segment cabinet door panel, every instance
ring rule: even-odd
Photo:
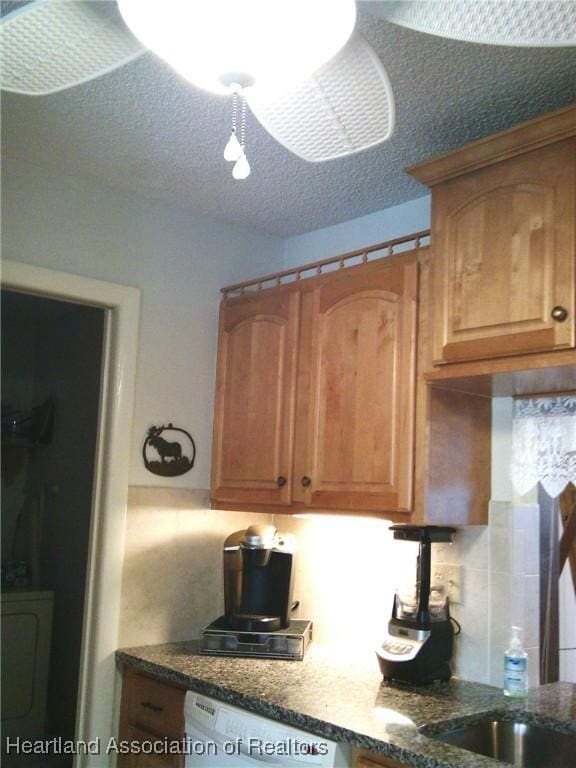
[[[293,426],[296,362],[296,348],[299,320],[299,293],[285,293],[259,296],[240,304],[223,305],[220,324],[218,376],[216,393],[212,497],[220,501],[246,501],[260,503],[290,503],[291,497]]]
[[[119,751],[117,758],[118,768],[183,768],[184,762],[183,755],[176,752],[182,752],[181,741],[184,736],[184,690],[145,676],[128,669],[124,673],[119,730],[119,738],[122,743],[118,745]],[[178,746],[174,750],[168,746],[173,740]],[[153,751],[159,754],[147,754]],[[139,744],[146,744],[141,749]]]
[[[312,481],[306,494],[306,502],[309,506],[342,509],[409,510],[411,502],[414,389],[414,359],[416,314],[417,265],[386,267],[366,275],[344,275],[329,279],[315,290],[312,326],[312,376],[308,464]]]
[[[409,768],[406,764],[384,756],[354,750],[353,755],[353,768]]]
[[[170,747],[170,740],[163,738],[159,738],[155,735],[133,726],[128,726],[125,737],[129,744],[130,751],[118,757],[120,768],[184,768],[184,755],[177,753],[183,751],[183,739],[174,740],[174,747]]]
[[[123,705],[128,723],[137,726],[150,733],[175,737],[179,737],[184,729],[183,719],[184,695],[183,690],[142,675],[133,674],[125,676],[125,683],[123,693]]]
[[[574,346],[574,287],[575,273],[574,232],[575,142],[570,140],[537,150],[440,185],[434,192],[433,234],[437,295],[442,297],[437,309],[435,333],[435,362],[446,362],[512,355]],[[554,306],[564,307],[568,313],[567,321],[557,322],[551,315]]]

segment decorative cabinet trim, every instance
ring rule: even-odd
[[[576,135],[576,104],[539,117],[493,136],[487,137],[466,145],[461,148],[425,161],[408,168],[407,172],[419,181],[429,187],[493,164],[507,160],[515,156]]]

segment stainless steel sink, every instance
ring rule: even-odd
[[[432,735],[433,738],[475,753],[483,755],[524,768],[572,768],[576,763],[576,736],[519,722],[491,718],[484,721],[443,733]]]

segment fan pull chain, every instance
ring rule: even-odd
[[[251,171],[245,152],[246,144],[246,112],[247,108],[245,96],[243,90],[240,88],[241,110],[240,133],[240,139],[239,143],[240,147],[240,154],[233,168],[232,174],[235,179],[242,180],[248,177]]]
[[[245,145],[246,123],[246,103],[245,96],[243,92],[241,92],[241,116],[240,139],[240,144],[243,152],[245,152]]]
[[[230,137],[224,149],[224,159],[230,162],[236,162],[242,153],[242,149],[236,135],[237,114],[238,102],[238,91],[234,89],[232,96],[232,128]]]

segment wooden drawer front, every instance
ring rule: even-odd
[[[353,768],[407,768],[405,764],[387,757],[354,749],[353,752]]]
[[[436,312],[434,358],[438,364],[574,347],[575,221],[575,168],[576,142],[571,139],[526,154],[439,185],[433,192],[433,232],[436,293],[439,299]],[[565,308],[567,318],[559,323],[551,314],[555,307]]]
[[[119,756],[119,766],[122,768],[184,768],[184,755],[176,754],[170,754],[168,751],[162,752],[165,747],[165,743],[164,739],[160,739],[156,736],[134,726],[129,726],[124,737],[132,743],[132,751],[128,754]],[[157,754],[138,753],[138,749],[137,744],[145,744],[147,749],[149,744],[153,744],[157,741]]]
[[[176,738],[182,738],[184,731],[184,701],[185,691],[141,675],[133,674],[125,677],[125,723],[131,727],[135,726],[158,736],[166,736]]]

